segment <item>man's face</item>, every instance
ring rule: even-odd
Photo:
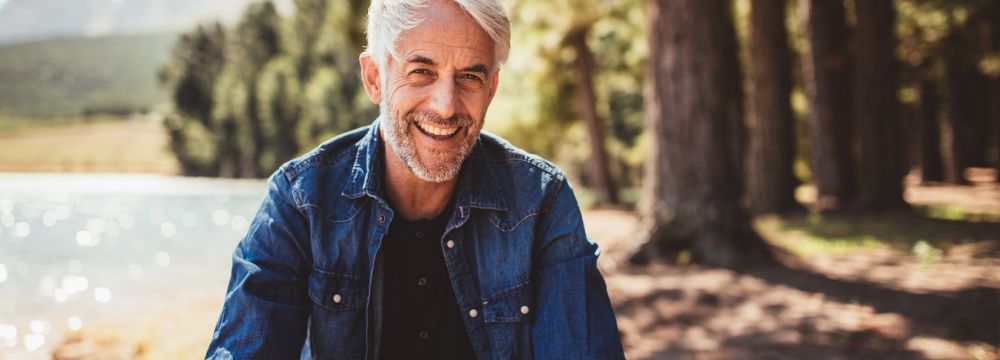
[[[451,1],[431,1],[428,7],[420,10],[419,16],[424,19],[418,26],[402,34],[397,41],[398,59],[390,59],[386,67],[380,104],[383,115],[383,136],[396,154],[419,179],[431,182],[448,182],[456,177],[464,160],[471,151],[483,126],[485,114],[497,87],[493,43],[476,22]]]

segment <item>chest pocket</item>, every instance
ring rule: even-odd
[[[484,321],[488,323],[509,323],[525,321],[529,320],[534,308],[532,289],[529,282],[526,282],[498,292],[484,299]]]
[[[364,278],[354,275],[331,273],[314,268],[308,279],[308,293],[313,302],[322,307],[332,311],[340,311],[361,309],[365,307],[367,298],[367,283]]]

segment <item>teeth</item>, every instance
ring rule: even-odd
[[[459,129],[459,127],[442,127],[431,124],[417,123],[416,124],[419,128],[428,133],[438,136],[450,136],[456,133]]]

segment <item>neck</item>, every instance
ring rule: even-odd
[[[384,154],[386,194],[395,206],[400,216],[407,220],[432,219],[439,215],[445,208],[454,193],[457,183],[457,178],[441,183],[428,182],[417,177],[395,153],[391,146],[386,143],[384,136],[381,147],[385,150]]]

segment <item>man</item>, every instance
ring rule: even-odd
[[[497,90],[499,69],[509,50],[509,21],[499,0],[375,0],[368,12],[368,49],[360,57],[366,92],[382,113],[371,126],[340,135],[300,158],[285,164],[270,178],[267,196],[249,231],[233,254],[233,268],[225,303],[207,354],[208,358],[433,359],[623,359],[619,335],[603,279],[596,267],[598,246],[586,238],[579,209],[565,175],[553,165],[481,130],[487,108]]]

